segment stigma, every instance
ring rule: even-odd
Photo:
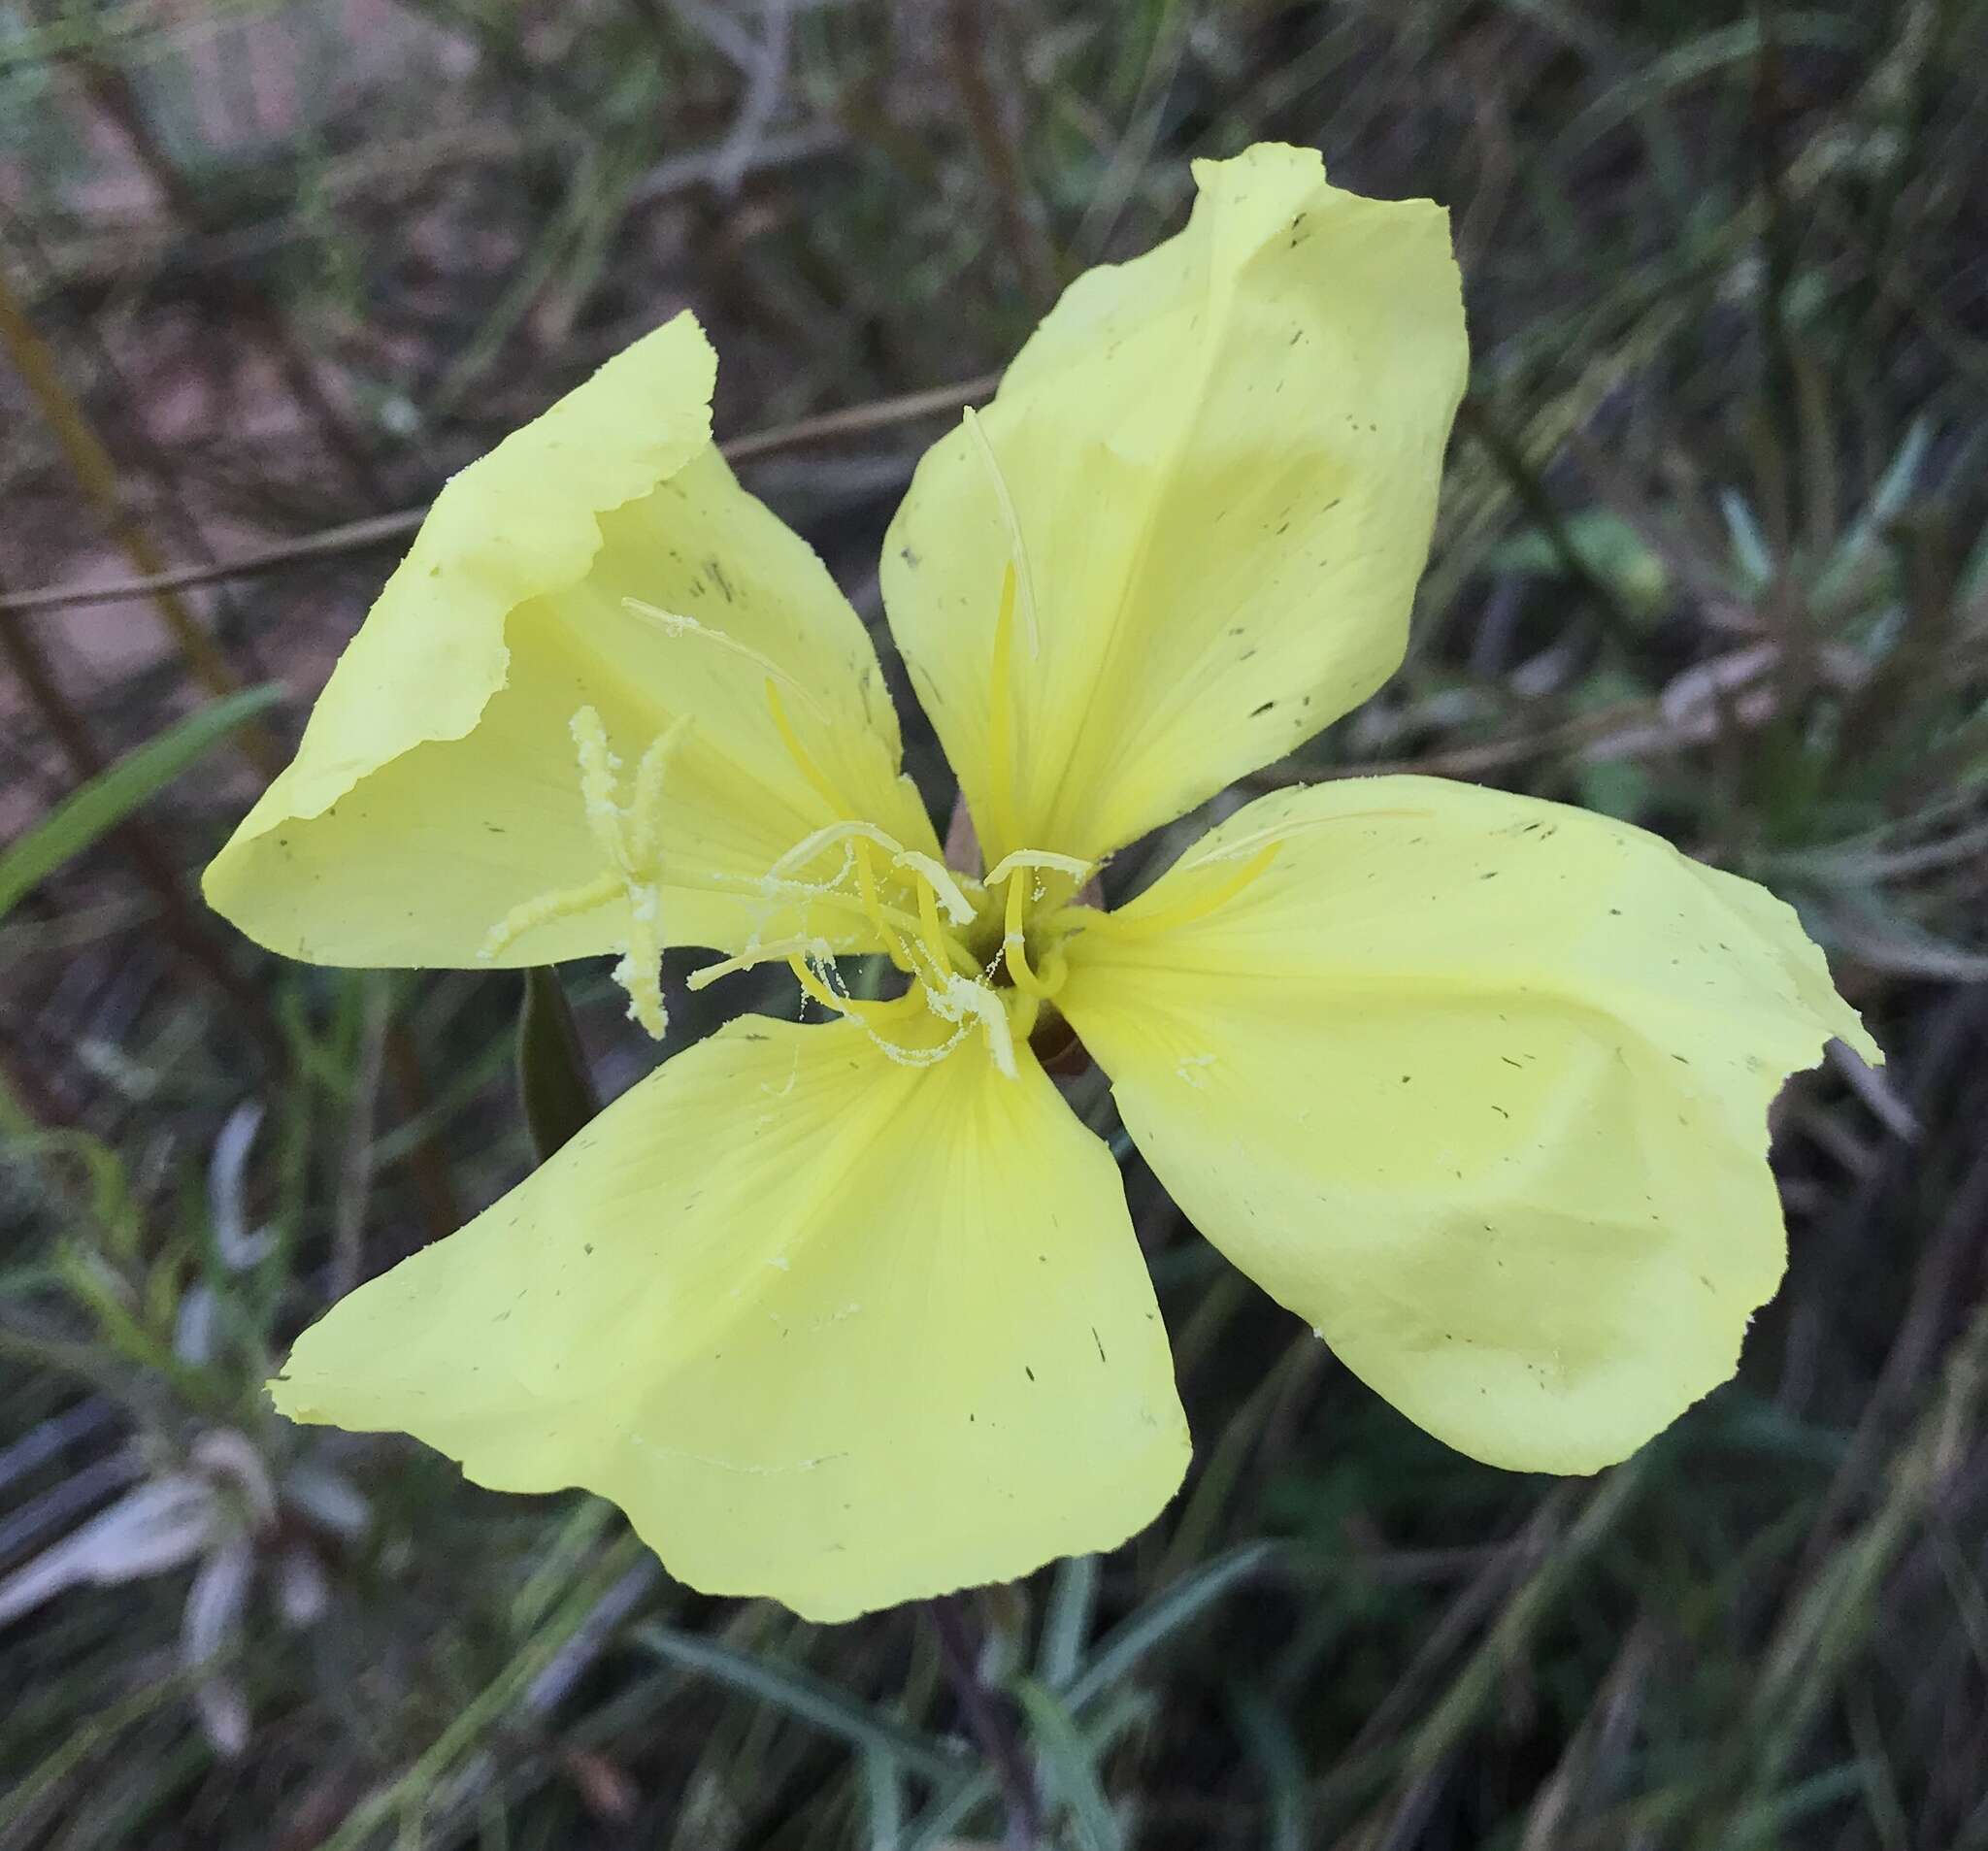
[[[482,962],[492,960],[529,931],[556,920],[581,915],[625,900],[628,921],[612,975],[629,998],[628,1015],[658,1041],[666,1034],[668,1019],[661,993],[660,967],[663,945],[661,839],[666,775],[691,724],[688,715],[678,718],[652,741],[640,759],[624,804],[617,788],[620,761],[613,754],[599,711],[588,705],[577,711],[569,724],[579,759],[580,796],[588,828],[607,865],[591,882],[544,893],[515,907],[490,930],[478,953]]]

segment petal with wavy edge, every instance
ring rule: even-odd
[[[290,1417],[364,1430],[402,1429],[460,1460],[473,1480],[509,1491],[583,1485],[618,1503],[674,1573],[706,1592],[772,1595],[812,1618],[832,1619],[960,1586],[1021,1576],[1054,1556],[1110,1548],[1149,1521],[1177,1488],[1189,1451],[1169,1349],[1113,1164],[1023,1049],[1019,1079],[1001,1077],[977,1037],[924,1069],[893,1063],[852,1023],[808,1028],[749,1016],[663,1065],[477,1221],[359,1289],[300,1339],[274,1394]]]
[[[1317,1331],[1356,1373],[1428,1431],[1474,1457],[1510,1468],[1584,1472],[1624,1457],[1733,1372],[1749,1316],[1778,1286],[1785,1251],[1778,1198],[1767,1162],[1767,1108],[1787,1073],[1812,1065],[1831,1035],[1878,1054],[1790,909],[1755,885],[1689,860],[1658,838],[1581,810],[1438,779],[1379,777],[1281,794],[1252,803],[1209,834],[1110,924],[1074,939],[1062,1008],[1111,1080],[1125,1125],[1162,1181],[1209,1240]]]
[[[881,578],[893,633],[967,795],[990,864],[1020,845],[1093,857],[1121,845],[1296,745],[1371,693],[1402,660],[1412,595],[1428,547],[1444,446],[1468,360],[1459,282],[1443,213],[1427,202],[1374,202],[1328,186],[1316,152],[1264,144],[1232,160],[1194,164],[1200,193],[1185,230],[1142,257],[1079,277],[1022,350],[978,423],[952,432],[925,456],[886,542]],[[1004,493],[1026,558],[1003,669],[994,662],[1004,570],[1012,557]],[[997,719],[1001,678],[1012,686],[1007,726]]]
[[[626,349],[580,386],[449,481],[317,702],[296,758],[264,794],[204,877],[209,900],[250,936],[282,953],[339,965],[473,966],[489,929],[516,907],[551,890],[583,886],[605,870],[581,802],[571,720],[584,705],[599,711],[625,774],[676,717],[691,723],[667,778],[662,836],[662,908],[667,941],[740,949],[756,930],[776,937],[790,926],[750,885],[785,848],[839,814],[865,819],[930,852],[932,833],[913,790],[900,775],[897,726],[868,635],[810,547],[740,486],[709,442],[712,351],[687,313]],[[498,961],[523,965],[606,950],[627,934],[627,905],[620,901],[528,931]],[[815,777],[785,744],[765,693],[772,678]],[[668,624],[628,606],[631,598],[693,624]]]

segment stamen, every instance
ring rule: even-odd
[[[832,886],[790,881],[773,881],[769,877],[760,883],[760,891],[797,899],[804,907],[821,905],[864,919],[879,932],[894,937],[907,934],[914,936],[920,932],[920,921],[903,909],[878,900],[874,912],[860,897],[836,891]]]
[[[487,934],[477,954],[480,961],[491,961],[529,931],[552,921],[581,915],[622,896],[625,886],[617,872],[611,871],[580,886],[543,894],[513,908]]]
[[[770,962],[779,961],[819,949],[824,958],[832,958],[832,951],[820,938],[811,936],[796,936],[749,948],[741,954],[701,967],[690,974],[686,980],[689,990],[700,991],[726,975]]]
[[[1043,999],[1022,992],[1014,998],[1009,1011],[1011,1040],[1026,1043],[1035,1031],[1043,1007]]]
[[[816,935],[797,935],[750,946],[741,953],[699,968],[686,978],[687,987],[695,993],[727,975],[770,963],[804,959],[833,975],[837,948]],[[920,1000],[915,986],[903,997],[884,1000],[849,999],[865,1010],[897,1011]]]
[[[948,941],[938,915],[938,902],[933,887],[922,881],[917,888],[922,943],[933,967],[934,981],[944,981],[950,975],[951,960],[947,948]]]
[[[690,616],[674,612],[632,597],[622,597],[622,607],[652,621],[673,637],[693,637],[717,645],[753,662],[768,675],[786,684],[819,723],[826,727],[834,722],[818,705],[805,682],[762,651]]]
[[[991,987],[957,975],[949,976],[944,986],[928,989],[929,1006],[942,1019],[962,1024],[970,1018],[977,1022],[984,1034],[998,1070],[1009,1078],[1018,1077],[1013,1041],[1006,1008]]]
[[[1016,988],[1032,999],[1041,999],[1049,994],[1046,984],[1031,967],[1027,955],[1022,920],[1025,892],[1022,880],[1011,876],[1009,880],[1005,906],[1003,949],[1009,972]]]
[[[842,820],[824,826],[812,832],[778,857],[769,871],[770,876],[777,877],[804,865],[825,848],[851,840],[866,840],[886,850],[895,858],[904,852],[896,839],[875,825],[861,820]]]
[[[777,729],[785,746],[806,779],[838,816],[845,815],[848,808],[835,788],[801,744],[788,718],[774,679],[770,678],[764,683],[765,697]]]
[[[929,993],[916,984],[902,997],[882,1002],[855,999],[831,986],[811,965],[812,952],[790,957],[789,965],[804,994],[826,1008],[858,1022],[875,1045],[896,1064],[919,1069],[936,1065],[963,1041],[967,1028],[961,1023],[944,1042],[926,1049],[907,1047],[877,1032],[876,1022],[932,1007]],[[822,965],[830,979],[840,982],[832,962]],[[957,1017],[938,1009],[943,1019],[957,1021]]]
[[[1016,579],[1014,565],[1011,562],[1005,568],[994,634],[988,695],[988,746],[991,820],[997,838],[1004,845],[1017,834],[1013,792],[1012,631]]]
[[[761,884],[767,889],[830,847],[845,843],[873,843],[890,853],[893,866],[909,867],[919,879],[921,907],[929,887],[954,923],[969,924],[977,912],[952,875],[932,857],[903,848],[894,838],[873,824],[853,819],[824,825],[782,853],[775,862]],[[861,896],[862,865],[858,865],[859,895],[838,895],[818,884],[800,888],[824,902],[866,913],[881,933],[894,926],[899,933],[925,935],[925,923],[877,898],[875,916]],[[925,945],[940,972],[955,969],[972,972],[977,968],[970,952],[941,927],[937,942]],[[905,954],[901,969],[912,969],[911,955],[904,939],[896,939],[892,955]],[[893,948],[893,939],[886,937],[886,948]]]
[[[805,956],[797,954],[786,959],[804,995],[817,1002],[835,1013],[856,1015],[860,1013],[850,1004],[848,999],[843,998],[831,991],[813,970]]]
[[[818,942],[807,951],[790,956],[787,961],[805,994],[818,1003],[869,1025],[925,1009],[926,999],[916,985],[897,998],[881,999],[857,998],[850,994],[826,947]]]
[[[908,974],[914,968],[903,942],[887,922],[876,891],[875,876],[871,860],[871,845],[865,838],[855,838],[854,856],[860,902],[865,913],[884,942],[888,955],[896,969]]]
[[[1008,854],[982,877],[984,885],[991,888],[1010,876],[1016,869],[1028,868],[1067,874],[1079,885],[1088,878],[1097,864],[1083,859],[1044,850],[1020,849]]]
[[[894,864],[911,868],[935,892],[954,924],[970,925],[977,915],[977,909],[958,884],[951,873],[941,862],[920,852],[901,849],[893,856]]]
[[[966,408],[962,415],[990,478],[1008,538],[1011,562],[1020,569],[1023,615],[1032,658],[1040,655],[1040,636],[1035,586],[1032,570],[1016,511],[998,460],[974,408]]]

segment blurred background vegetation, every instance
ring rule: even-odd
[[[917,454],[1078,268],[1142,248],[1183,217],[1190,158],[1275,137],[1320,147],[1342,185],[1448,204],[1466,275],[1475,360],[1408,669],[1377,700],[1260,781],[1404,766],[1519,788],[1629,816],[1793,901],[1892,1056],[1881,1075],[1841,1055],[1791,1084],[1775,1114],[1793,1265],[1733,1384],[1624,1468],[1565,1484],[1481,1469],[1421,1437],[1199,1242],[1130,1156],[1126,1175],[1175,1339],[1197,1461],[1182,1497],[1132,1546],[974,1598],[962,1615],[1037,1767],[1048,1841],[1064,1846],[1959,1851],[1988,1848],[1988,21],[1973,0],[1871,0],[1832,7],[1577,0],[0,0],[0,1847],[899,1847],[999,1842],[1004,1817],[920,1611],[826,1629],[673,1585],[599,1502],[486,1494],[413,1443],[285,1427],[259,1390],[293,1333],[335,1296],[493,1200],[532,1160],[513,1084],[516,976],[333,973],[267,959],[203,910],[195,875],[260,784],[440,481],[633,337],[691,304],[721,348],[718,421],[750,483],[812,539],[872,619],[878,537]],[[652,1059],[595,968],[568,982],[600,1085],[618,1091]],[[913,726],[912,762],[940,806],[938,755]],[[768,979],[722,1001],[792,1007]]]

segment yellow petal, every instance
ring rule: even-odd
[[[1071,977],[1058,1002],[1111,1079],[1124,1123],[1165,1186],[1210,1240],[1320,1334],[1355,1372],[1428,1431],[1474,1457],[1509,1468],[1586,1472],[1625,1456],[1733,1372],[1750,1313],[1775,1291],[1784,1264],[1783,1223],[1767,1155],[1767,1108],[1786,1074],[1813,1064],[1830,1035],[1878,1054],[1788,908],[1752,884],[1686,859],[1659,839],[1588,812],[1441,780],[1383,777],[1261,799],[1223,823],[1125,911],[1069,942]]]
[[[1230,161],[1194,164],[1200,193],[1185,230],[1142,258],[1081,276],[1021,351],[991,406],[926,454],[886,542],[881,579],[894,635],[969,799],[989,864],[1022,845],[1094,857],[1132,840],[1297,744],[1371,693],[1398,666],[1433,520],[1442,449],[1467,371],[1462,307],[1444,213],[1427,202],[1373,202],[1327,185],[1317,153],[1264,144]],[[996,633],[1013,533],[1023,554],[1003,665]]]
[[[402,1429],[460,1460],[473,1480],[507,1491],[585,1486],[616,1502],[675,1574],[709,1593],[771,1595],[812,1618],[832,1619],[973,1583],[1018,1577],[1059,1554],[1110,1549],[1148,1522],[1177,1487],[1189,1451],[1167,1342],[1112,1163],[1023,1050],[1019,1079],[1001,1077],[976,1036],[934,1067],[896,1065],[850,1023],[810,1028],[747,1017],[659,1068],[479,1220],[361,1288],[300,1339],[274,1394],[290,1417],[364,1430]]]
[[[593,707],[630,774],[649,744],[687,714],[660,803],[663,938],[735,949],[768,922],[764,898],[740,889],[795,842],[847,810],[919,848],[931,844],[929,824],[899,766],[898,731],[868,635],[811,549],[739,485],[709,442],[712,351],[687,313],[626,349],[586,382],[449,481],[318,700],[294,763],[273,783],[205,876],[209,900],[254,939],[286,954],[333,964],[471,966],[497,922],[537,896],[596,882],[605,864],[582,804],[571,725],[579,709]],[[519,965],[604,950],[628,939],[627,902],[545,922],[505,948],[498,961]],[[808,765],[797,761],[768,698],[770,680]]]

